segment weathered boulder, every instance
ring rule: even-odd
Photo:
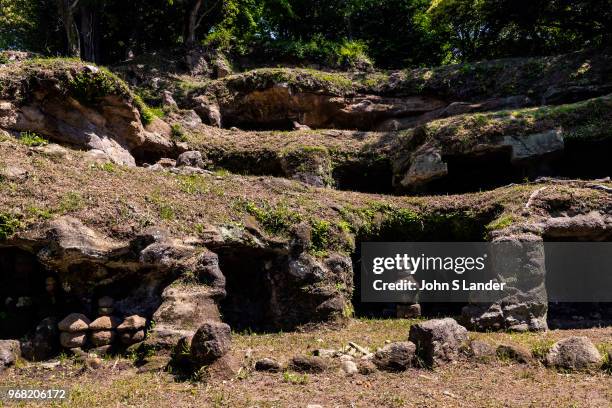
[[[142,342],[145,338],[145,334],[144,330],[139,330],[135,331],[126,331],[119,333],[119,335],[120,339],[123,344],[128,346],[134,344]]]
[[[25,180],[28,176],[28,171],[22,167],[16,166],[4,166],[0,168],[0,180],[15,181]]]
[[[447,163],[443,162],[440,152],[433,150],[421,153],[414,157],[410,166],[405,176],[400,182],[401,186],[408,188],[415,188],[447,175],[448,173],[448,167]]]
[[[358,367],[359,373],[363,374],[364,375],[368,375],[373,373],[377,371],[377,367],[374,362],[370,359],[362,359],[358,361]]]
[[[415,362],[415,357],[416,347],[414,343],[410,341],[406,341],[404,342],[398,342],[387,344],[376,352],[372,361],[379,369],[389,371],[403,371],[410,367],[414,366]]]
[[[602,356],[594,345],[587,337],[579,336],[573,336],[560,340],[554,344],[546,356],[546,365],[553,367],[568,370],[583,370],[596,369],[600,367],[602,363]]]
[[[359,372],[357,365],[354,361],[348,360],[344,360],[342,361],[341,362],[341,368],[346,375],[353,375]]]
[[[109,345],[112,343],[115,337],[115,332],[108,330],[99,330],[101,331],[96,331],[90,334],[90,338],[91,342],[95,347]]]
[[[176,166],[187,166],[201,168],[205,168],[206,165],[201,152],[199,151],[188,151],[180,154],[176,161]]]
[[[289,368],[293,370],[298,372],[315,373],[320,373],[324,371],[328,368],[328,364],[326,360],[320,357],[312,356],[306,356],[300,355],[292,358],[289,364]]]
[[[281,160],[281,166],[286,176],[304,183],[318,187],[330,187],[333,181],[332,174],[332,164],[330,154],[328,150],[324,148],[302,148],[283,153]]]
[[[412,325],[409,332],[409,340],[416,345],[416,353],[421,362],[427,366],[431,366],[438,365],[453,361],[457,359],[462,345],[467,342],[468,338],[467,329],[459,324],[452,318],[445,318],[443,319],[435,319]]]
[[[146,325],[146,318],[138,315],[133,315],[125,318],[121,324],[116,327],[117,331],[121,333],[125,332],[134,331],[138,331],[144,329]]]
[[[87,336],[86,332],[61,332],[60,337],[60,343],[62,347],[71,349],[74,348],[81,348],[86,344],[87,340]]]
[[[547,329],[547,316],[548,300],[545,284],[546,269],[544,248],[542,237],[531,233],[511,234],[502,233],[493,239],[490,254],[492,271],[499,281],[506,283],[506,288],[495,302],[485,301],[479,298],[480,294],[476,292],[471,294],[470,301],[475,303],[462,308],[462,322],[472,330],[502,330],[525,331],[539,331]]]
[[[33,361],[40,361],[45,360],[55,354],[60,349],[58,323],[56,319],[51,317],[47,317],[37,324],[33,334],[21,342],[22,355],[25,359]]]
[[[496,349],[496,354],[499,359],[504,360],[509,360],[524,364],[527,364],[533,361],[532,354],[529,350],[524,347],[512,344],[500,344]]]
[[[207,322],[200,326],[194,335],[191,344],[191,358],[196,365],[207,365],[224,356],[231,349],[231,330],[229,325],[219,322]]]
[[[91,322],[85,315],[78,313],[72,313],[66,317],[58,323],[58,327],[60,331],[72,333],[82,332],[88,330],[89,326]]]
[[[255,366],[255,370],[258,371],[277,372],[281,371],[282,367],[280,363],[277,361],[271,358],[264,358],[257,361],[256,360]]]
[[[0,95],[0,99],[8,99],[3,110],[0,114],[0,126],[10,130],[36,132],[56,142],[86,149],[96,149],[105,152],[111,160],[119,164],[134,165],[136,161],[131,153],[134,149],[149,145],[149,139],[155,140],[160,136],[146,131],[141,121],[142,110],[125,84],[111,74],[94,66],[77,63],[59,62],[54,65],[31,64],[28,69],[19,70],[18,67],[0,67],[0,76],[22,72],[27,74],[15,78],[14,85],[18,89],[4,89]],[[28,98],[20,98],[20,87],[28,90]]]
[[[116,329],[120,322],[116,317],[110,316],[101,316],[89,324],[89,329],[93,331],[110,330]]]
[[[472,340],[469,345],[469,347],[467,350],[468,356],[476,360],[481,361],[488,361],[496,356],[496,349],[490,344],[486,342],[477,340]]]
[[[19,341],[15,340],[0,340],[0,372],[4,369],[13,365],[21,356],[21,350]]]

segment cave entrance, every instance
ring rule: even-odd
[[[441,160],[447,164],[448,172],[446,176],[431,182],[425,188],[425,192],[440,193],[461,193],[479,191],[483,189],[489,189],[521,180],[525,175],[524,171],[511,163],[511,148],[505,147],[488,153],[465,155],[444,155]]]
[[[392,163],[388,160],[380,160],[373,159],[342,164],[334,167],[332,177],[338,190],[356,191],[369,193],[388,194],[393,193],[394,188],[392,184],[393,176]]]
[[[12,247],[0,248],[0,339],[19,339],[35,328],[42,319],[53,316],[61,316],[64,304],[63,296],[57,275],[45,269],[38,261],[34,255],[26,251]]]
[[[477,215],[462,213],[455,213],[443,216],[436,215],[417,221],[412,221],[407,224],[400,221],[392,223],[386,223],[376,232],[359,236],[356,240],[356,249],[352,256],[354,288],[352,302],[356,317],[383,318],[412,317],[413,310],[410,303],[397,303],[361,302],[361,242],[480,242],[484,240],[486,229],[486,225],[496,218],[497,210],[493,209]],[[456,302],[439,302],[433,301],[419,303],[421,315],[428,317],[459,316],[463,307],[469,303],[467,292],[464,299]]]
[[[278,310],[273,309],[273,305],[276,295],[273,276],[274,270],[286,269],[287,259],[279,256],[274,253],[256,249],[243,247],[222,248],[217,251],[220,269],[226,278],[226,297],[219,303],[222,320],[238,331],[267,332],[275,332],[281,329],[282,323],[278,319]]]
[[[612,140],[596,140],[566,139],[563,150],[521,160],[512,161],[512,148],[507,145],[496,150],[481,154],[459,155],[444,155],[441,160],[449,166],[447,175],[431,182],[419,189],[419,192],[430,193],[461,193],[492,189],[512,183],[519,183],[525,180],[534,180],[540,177],[555,177],[585,179],[594,179],[612,176],[612,163],[609,159],[609,153],[612,149]]]
[[[563,155],[559,156],[552,164],[555,175],[563,177],[583,179],[594,179],[612,176],[612,162],[610,159],[610,151],[612,151],[612,140],[607,140],[593,141],[577,139],[567,139],[565,142],[565,147]]]
[[[550,329],[579,329],[612,326],[612,302],[570,302],[557,300],[574,296],[577,290],[585,294],[593,294],[605,290],[609,290],[612,277],[609,273],[603,276],[601,267],[595,262],[591,264],[584,262],[584,251],[588,251],[588,258],[595,260],[609,257],[609,245],[596,245],[599,243],[612,241],[612,233],[602,235],[595,236],[590,240],[585,240],[585,236],[567,237],[560,239],[553,237],[544,237],[549,242],[584,243],[591,242],[595,245],[589,245],[588,248],[546,245],[545,250],[546,274],[545,283],[549,296],[547,322]]]

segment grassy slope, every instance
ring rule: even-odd
[[[231,224],[239,227],[259,223],[273,233],[282,235],[296,221],[302,220],[313,223],[326,220],[331,225],[330,234],[334,236],[338,249],[346,247],[345,232],[369,229],[381,223],[390,222],[418,229],[422,222],[435,222],[441,214],[463,214],[471,218],[489,212],[512,214],[515,221],[539,217],[553,205],[556,209],[584,211],[607,207],[609,199],[605,192],[569,185],[552,185],[540,194],[533,208],[525,212],[523,207],[532,192],[541,186],[534,184],[506,187],[492,191],[454,196],[411,197],[395,197],[321,189],[282,179],[263,177],[247,177],[224,173],[209,175],[183,176],[113,165],[93,165],[83,160],[83,153],[71,151],[66,159],[55,159],[36,152],[30,155],[29,148],[10,138],[0,143],[0,166],[18,166],[28,171],[29,177],[22,181],[3,181],[0,185],[0,214],[15,218],[23,229],[68,212],[78,217],[87,224],[116,237],[128,237],[150,225],[162,225],[179,236],[197,235],[205,224]]]

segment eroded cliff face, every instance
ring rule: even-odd
[[[0,66],[0,181],[0,266],[3,270],[0,298],[4,309],[1,337],[26,338],[39,359],[57,352],[57,341],[39,344],[42,338],[57,338],[51,329],[68,313],[81,313],[94,319],[101,299],[112,296],[117,319],[137,315],[146,320],[147,334],[142,345],[168,354],[206,322],[226,322],[235,330],[270,331],[287,330],[327,322],[341,323],[350,315],[400,316],[413,305],[366,305],[359,300],[359,243],[369,241],[515,241],[519,246],[551,240],[609,240],[612,236],[610,168],[605,156],[609,150],[611,112],[608,57],[605,52],[597,56],[578,54],[547,60],[509,61],[391,74],[371,83],[362,78],[304,70],[260,70],[212,81],[206,89],[166,108],[166,117],[143,124],[146,111],[123,82],[101,69],[70,61],[26,60]],[[544,330],[547,326],[546,268],[541,267],[527,286],[517,286],[514,295],[489,305],[472,298],[450,311],[439,305],[422,305],[424,314],[462,314],[466,324],[477,330]],[[28,146],[28,131],[56,143],[41,147]],[[277,129],[264,131],[248,131],[207,126],[203,121],[218,125]],[[533,263],[541,266],[546,254],[533,251]],[[477,87],[478,79],[490,82],[482,89]],[[454,88],[448,80],[466,82]],[[592,324],[603,324],[607,312]]]
[[[188,102],[211,125],[252,129],[291,129],[294,122],[314,128],[354,129],[364,131],[395,131],[414,127],[436,119],[470,113],[575,102],[607,94],[612,91],[609,66],[610,59],[609,50],[602,52],[584,52],[555,57],[498,60],[428,69],[418,69],[393,72],[355,73],[351,74],[299,69],[259,69],[222,78],[193,91]]]
[[[145,150],[171,155],[176,147],[169,137],[169,129],[159,124],[146,127],[141,119],[145,109],[124,83],[108,71],[98,67],[81,63],[56,60],[32,59],[5,64],[0,67],[0,81],[2,88],[0,99],[0,127],[17,133],[30,132],[37,133],[53,141],[80,149],[101,151],[111,161],[118,164],[135,165],[134,151]],[[148,111],[144,114],[150,122],[158,122]]]

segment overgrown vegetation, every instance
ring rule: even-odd
[[[8,238],[12,235],[19,229],[21,228],[22,224],[20,220],[16,215],[9,213],[4,213],[0,212],[0,241],[4,240]]]
[[[333,0],[323,2],[304,0],[230,0],[214,2],[173,0],[97,1],[56,2],[29,0],[1,0],[0,5],[0,48],[24,48],[53,55],[61,54],[76,56],[99,63],[111,63],[125,60],[126,55],[150,53],[182,45],[189,48],[199,45],[229,53],[269,62],[282,61],[325,64],[337,67],[366,66],[371,58],[380,66],[393,67],[428,65],[504,57],[550,54],[609,44],[612,12],[607,0],[588,0],[564,2],[537,1],[517,3],[507,0]]]
[[[260,223],[265,230],[273,234],[279,234],[286,233],[294,225],[298,223],[302,220],[302,216],[297,212],[289,208],[286,203],[280,203],[274,207],[267,204],[259,205],[251,201],[247,201],[238,204],[243,206],[244,210],[251,215]]]

